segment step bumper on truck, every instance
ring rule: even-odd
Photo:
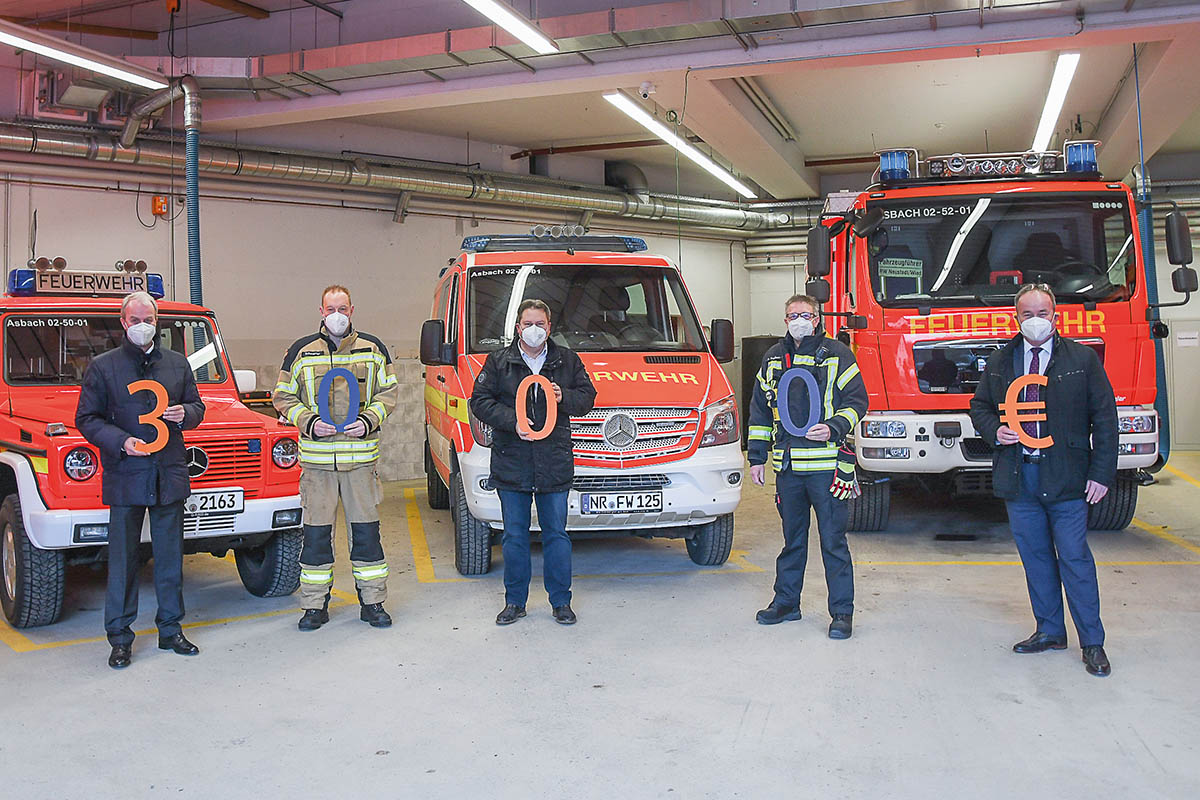
[[[869,412],[854,433],[859,467],[872,472],[940,474],[958,470],[991,469],[993,443],[985,442],[978,436],[967,413],[958,412],[923,414],[896,412]],[[1119,441],[1118,470],[1130,470],[1152,466],[1158,459],[1158,417],[1153,408],[1118,406]],[[962,435],[938,437],[936,427],[943,426],[953,428],[956,423]],[[865,436],[869,423],[885,430],[888,436]]]
[[[609,530],[662,528],[704,524],[734,511],[740,500],[745,468],[740,443],[702,448],[686,459],[635,469],[608,469],[576,466],[574,487],[569,493],[567,526],[569,530]],[[496,528],[503,527],[499,496],[490,486],[490,449],[476,445],[469,452],[458,456],[468,508],[474,517]],[[583,514],[582,495],[654,493],[661,492],[661,510],[647,512]],[[537,528],[535,507],[533,528]]]
[[[109,509],[47,509],[39,490],[34,474],[27,458],[4,452],[0,458],[14,469],[26,533],[33,545],[41,549],[65,549],[106,544]],[[249,535],[298,528],[301,522],[301,503],[299,494],[272,498],[245,499],[243,511],[236,513],[217,513],[204,516],[185,514],[184,539],[200,539]],[[141,542],[150,542],[148,518],[143,524]]]

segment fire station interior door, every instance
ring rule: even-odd
[[[1200,405],[1195,401],[1200,395],[1200,319],[1174,319],[1169,319],[1170,333],[1167,356],[1168,368],[1171,434],[1174,448],[1185,450],[1200,449]]]

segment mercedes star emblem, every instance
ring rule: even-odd
[[[634,419],[627,414],[618,413],[608,417],[603,426],[603,435],[606,442],[611,446],[618,449],[623,449],[628,447],[636,441],[638,427]]]
[[[187,448],[186,453],[188,474],[190,478],[196,478],[203,475],[209,469],[209,456],[205,451],[198,447],[193,446]]]

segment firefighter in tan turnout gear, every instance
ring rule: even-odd
[[[393,620],[384,609],[388,568],[381,545],[378,507],[383,495],[376,468],[379,452],[380,427],[397,403],[398,385],[386,345],[377,338],[352,328],[353,307],[348,289],[340,285],[326,287],[321,298],[322,324],[317,332],[295,341],[286,354],[273,398],[275,409],[299,431],[304,542],[301,557],[300,596],[304,614],[297,626],[302,630],[315,630],[328,621],[328,605],[333,582],[335,513],[340,497],[349,527],[350,557],[361,607],[360,618],[374,627],[388,627]],[[347,370],[357,381],[353,389],[343,373],[334,377],[324,391],[328,399],[328,414],[322,420],[322,381],[331,370]],[[357,407],[349,406],[356,392]]]

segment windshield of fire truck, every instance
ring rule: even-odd
[[[1127,302],[1136,288],[1136,269],[1131,214],[1124,192],[1101,193],[1028,193],[880,199],[867,205],[884,211],[884,221],[866,240],[873,294],[882,306],[903,307],[932,303],[942,306],[1009,305],[1021,284],[1038,282],[1050,284],[1060,300],[1068,302]]]
[[[536,265],[478,268],[469,271],[467,326],[471,352],[487,352],[512,343],[517,308],[522,300],[533,298],[545,301],[551,310],[551,340],[578,351],[703,351],[706,347],[703,332],[675,269],[662,267],[593,265]]]
[[[118,314],[9,314],[4,323],[4,355],[5,377],[9,385],[80,385],[85,369],[93,358],[122,344],[124,333]],[[225,381],[225,367],[216,343],[211,322],[205,318],[161,316],[159,320],[159,332],[154,345],[179,352],[188,358],[198,383],[221,383]]]

